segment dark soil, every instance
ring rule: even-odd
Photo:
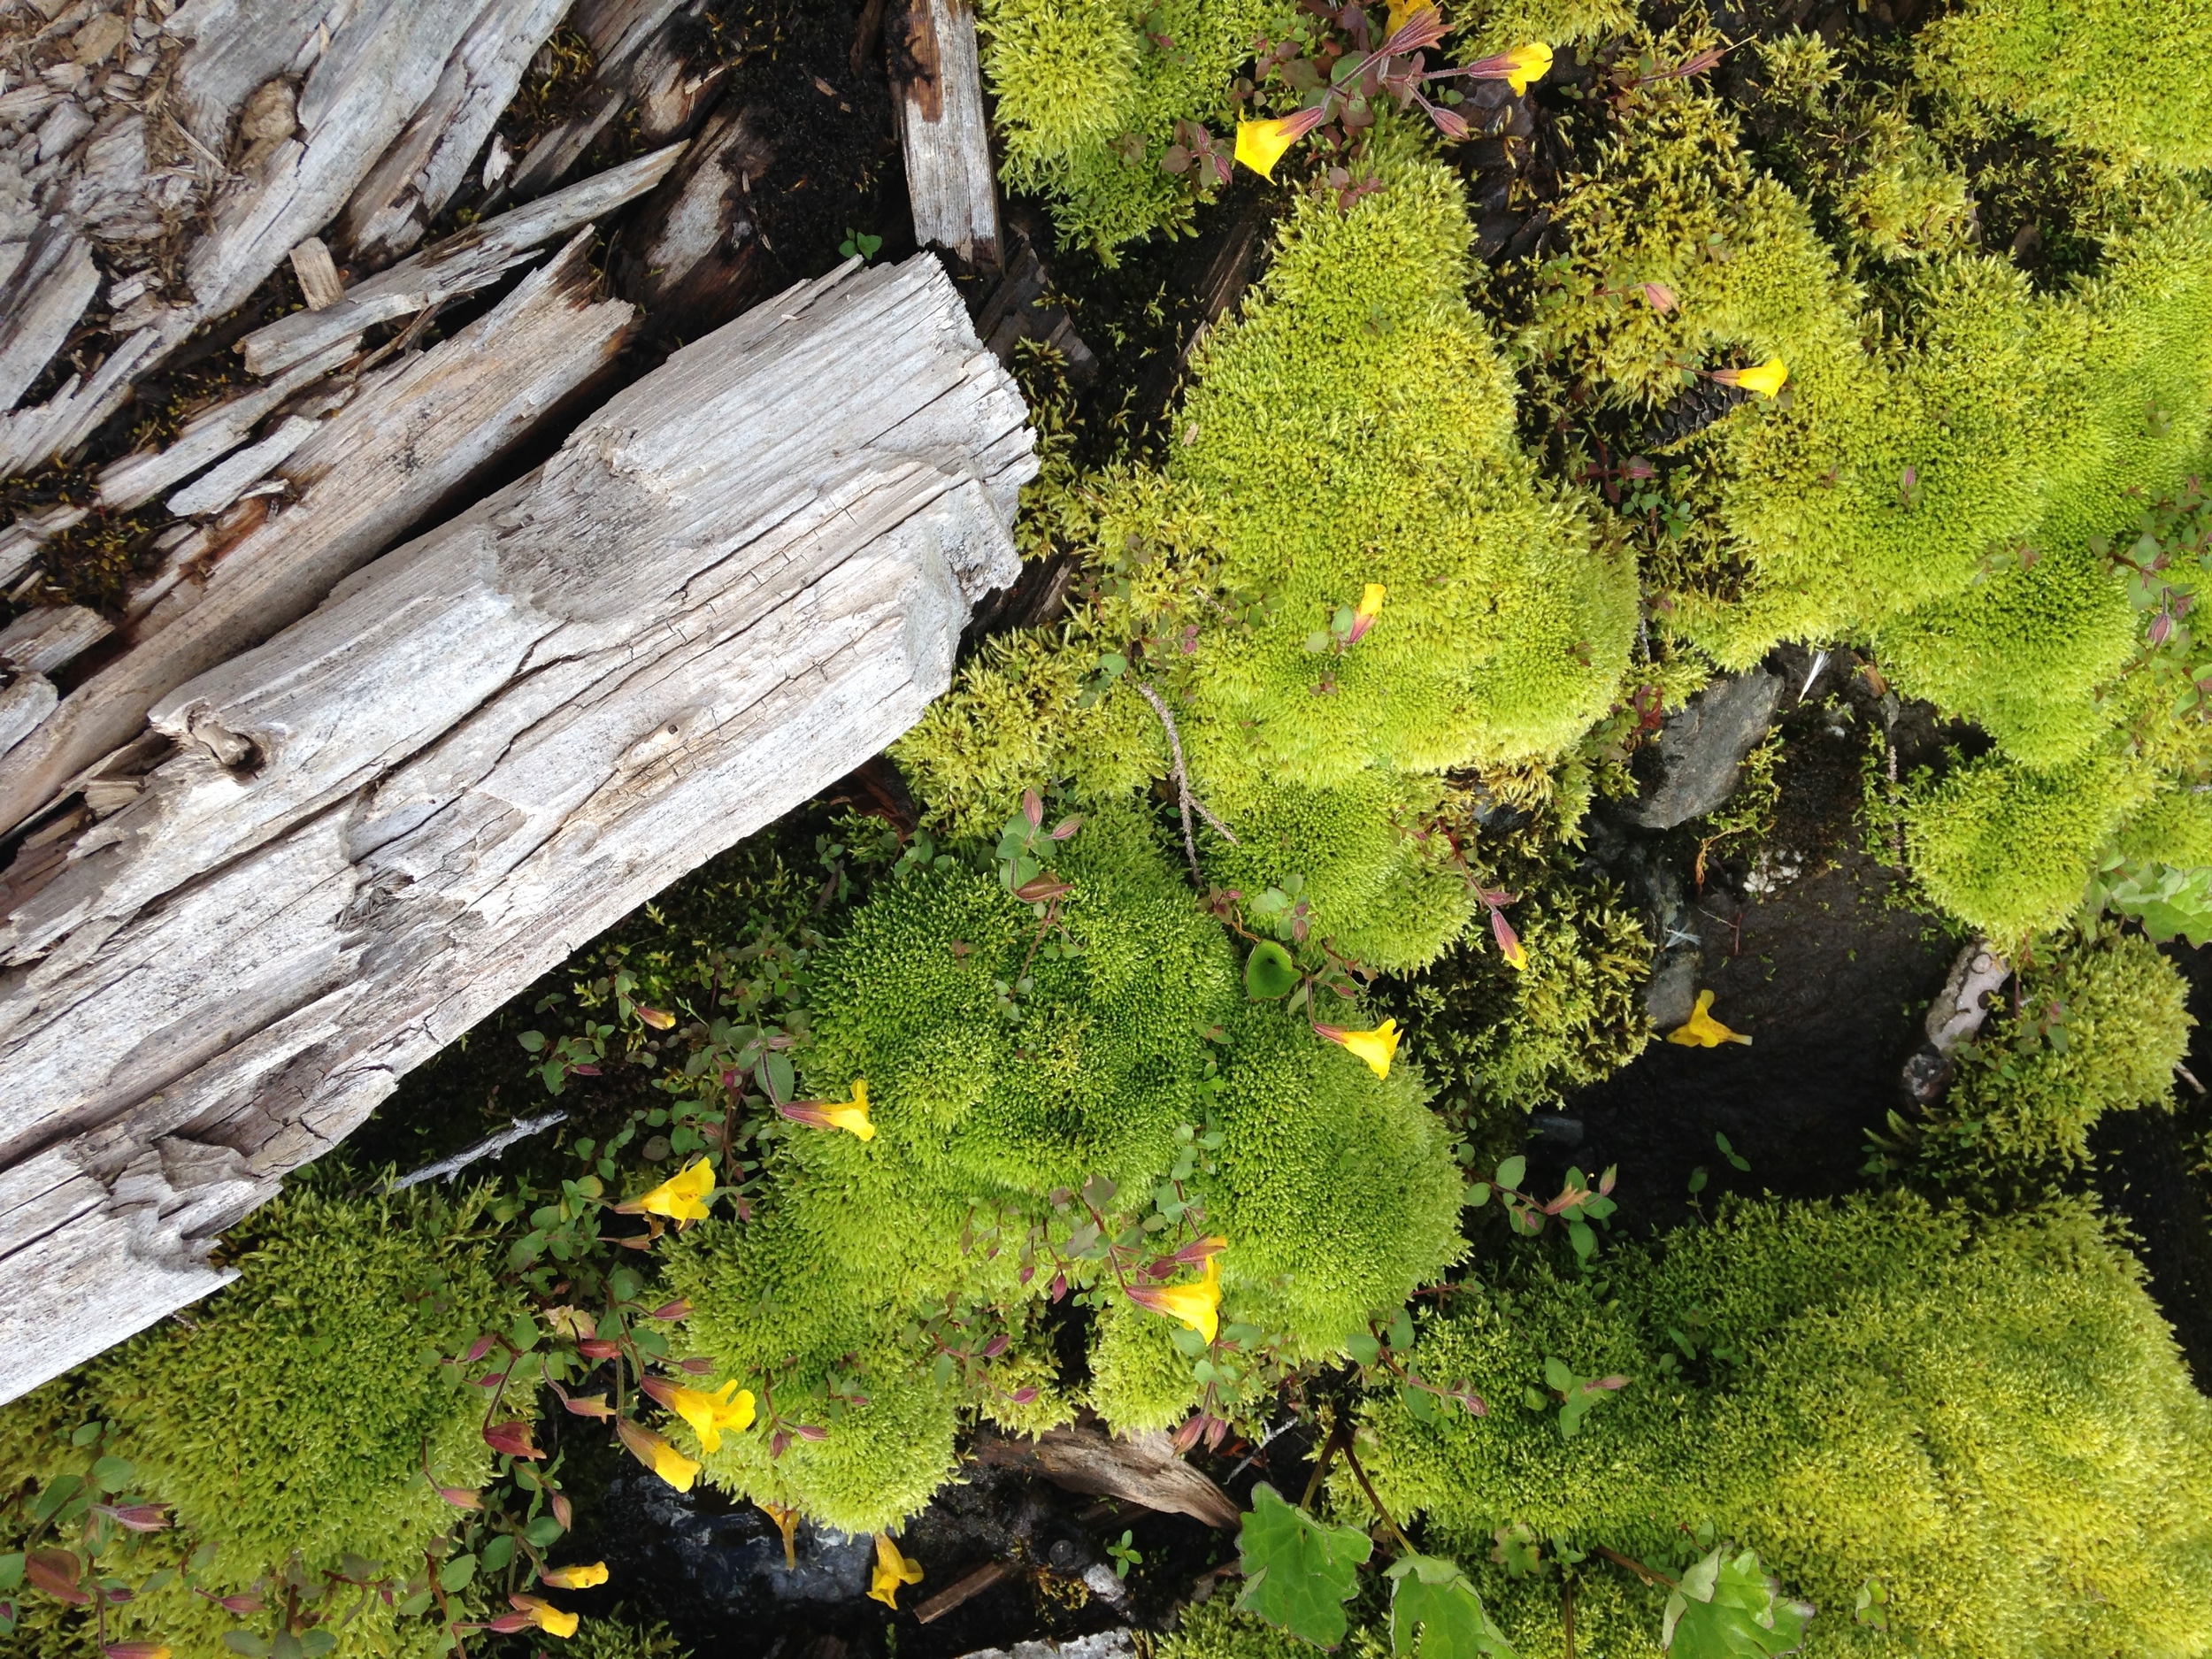
[[[1689,1221],[1723,1192],[1829,1196],[1860,1184],[1867,1137],[1902,1102],[1900,1070],[1921,1040],[1920,1023],[1959,946],[1943,922],[1912,905],[1893,866],[1862,846],[1863,763],[1870,736],[1882,731],[1882,701],[1844,655],[1831,660],[1807,700],[1796,696],[1810,664],[1802,651],[1777,654],[1786,680],[1780,806],[1755,868],[1736,859],[1695,880],[1696,824],[1656,837],[1620,828],[1601,810],[1589,839],[1595,856],[1647,896],[1674,875],[1688,907],[1676,928],[1697,940],[1700,986],[1714,991],[1713,1016],[1754,1041],[1704,1049],[1655,1041],[1639,1060],[1532,1123],[1532,1161],[1540,1179],[1556,1179],[1571,1164],[1590,1171],[1620,1166],[1618,1225],[1641,1233]],[[1899,743],[1907,767],[1940,737],[1929,721],[1901,715]]]

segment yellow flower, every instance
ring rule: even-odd
[[[1788,370],[1785,362],[1777,356],[1755,367],[1718,371],[1712,377],[1717,382],[1735,386],[1770,398],[1777,396],[1788,380]]]
[[[1711,1017],[1708,1011],[1713,1000],[1713,991],[1707,989],[1699,992],[1690,1018],[1684,1025],[1667,1035],[1667,1041],[1679,1045],[1714,1048],[1724,1042],[1752,1044],[1752,1037],[1735,1033]]]
[[[618,1433],[626,1448],[651,1471],[680,1492],[688,1492],[700,1469],[700,1464],[682,1455],[664,1438],[626,1418],[617,1418]]]
[[[1317,1034],[1343,1047],[1365,1062],[1379,1078],[1386,1078],[1401,1037],[1393,1017],[1370,1031],[1352,1031],[1316,1023],[1313,1027]]]
[[[869,1104],[864,1079],[855,1079],[851,1087],[852,1099],[848,1102],[805,1102],[778,1105],[779,1113],[787,1118],[815,1127],[842,1129],[864,1142],[873,1139],[877,1132],[869,1117]]]
[[[542,1575],[543,1583],[553,1587],[572,1589],[595,1587],[606,1582],[610,1574],[603,1561],[564,1567],[549,1571]]]
[[[1136,1286],[1126,1290],[1130,1299],[1146,1309],[1173,1317],[1188,1328],[1199,1333],[1210,1345],[1215,1340],[1218,1328],[1219,1291],[1217,1257],[1208,1256],[1204,1277],[1199,1283],[1171,1286]]]
[[[763,1502],[757,1505],[776,1525],[782,1538],[787,1571],[795,1571],[795,1530],[801,1517],[796,1509]]]
[[[1529,85],[1544,78],[1553,66],[1553,52],[1549,46],[1542,42],[1533,42],[1517,48],[1503,55],[1502,64],[1506,70],[1506,79],[1512,92],[1517,96],[1525,94]]]
[[[1346,638],[1347,645],[1356,644],[1370,628],[1382,607],[1386,592],[1386,587],[1379,583],[1367,583],[1364,587],[1362,597],[1354,613],[1354,618]]]
[[[1235,160],[1272,182],[1272,167],[1302,133],[1295,117],[1253,121],[1241,121],[1238,124],[1234,154]]]
[[[680,1227],[692,1221],[710,1217],[710,1195],[716,1186],[715,1171],[704,1158],[695,1161],[680,1173],[635,1200],[616,1207],[619,1213],[654,1213],[675,1220]]]
[[[676,1413],[695,1431],[705,1451],[711,1454],[719,1451],[723,1429],[739,1432],[750,1426],[755,1416],[755,1398],[749,1391],[738,1391],[735,1380],[726,1381],[718,1390],[707,1391],[674,1384],[656,1377],[641,1378],[641,1387],[650,1396]]]
[[[868,1595],[895,1610],[895,1594],[902,1585],[918,1583],[924,1578],[923,1570],[918,1563],[903,1555],[894,1540],[887,1533],[877,1533],[874,1538],[876,1559]]]
[[[578,1628],[579,1617],[575,1613],[557,1609],[538,1598],[518,1594],[511,1595],[510,1601],[520,1611],[526,1615],[530,1621],[547,1634],[565,1640],[573,1635]]]
[[[1389,8],[1385,36],[1394,35],[1409,21],[1420,13],[1436,9],[1434,0],[1389,0]]]

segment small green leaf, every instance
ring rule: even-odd
[[[463,1554],[449,1560],[442,1565],[437,1575],[440,1587],[449,1594],[456,1593],[465,1587],[474,1578],[478,1565],[477,1557],[472,1554]]]
[[[25,1574],[26,1556],[22,1551],[0,1555],[0,1593],[12,1592],[21,1585]]]
[[[1505,1160],[1498,1165],[1494,1178],[1496,1185],[1502,1188],[1517,1190],[1526,1171],[1525,1156],[1515,1156]]]
[[[127,1460],[114,1455],[104,1455],[96,1461],[92,1469],[92,1482],[104,1493],[113,1493],[120,1490],[130,1484],[134,1475],[134,1466]]]
[[[1293,958],[1281,944],[1265,940],[1255,946],[1246,964],[1245,982],[1248,993],[1256,1000],[1273,1000],[1287,995],[1298,985],[1299,978]]]
[[[534,1547],[542,1549],[549,1547],[560,1538],[565,1529],[558,1521],[549,1515],[540,1517],[527,1524],[523,1530],[523,1536]]]
[[[327,1629],[317,1628],[303,1632],[299,1639],[299,1649],[304,1659],[322,1659],[335,1649],[338,1640],[336,1633]]]
[[[433,1593],[426,1589],[406,1597],[397,1605],[396,1612],[400,1617],[419,1617],[431,1607],[434,1600]]]
[[[269,1645],[263,1638],[250,1632],[243,1630],[234,1630],[225,1633],[222,1640],[227,1647],[248,1659],[267,1659],[270,1651]]]
[[[1344,1346],[1347,1353],[1357,1363],[1364,1366],[1371,1366],[1377,1363],[1381,1350],[1379,1342],[1372,1335],[1366,1333],[1356,1333],[1346,1339]]]
[[[495,1572],[503,1570],[512,1559],[516,1551],[516,1540],[511,1534],[500,1534],[490,1540],[480,1551],[480,1558],[485,1571]]]
[[[1236,1606],[1325,1648],[1335,1647],[1344,1637],[1348,1624],[1343,1604],[1356,1592],[1358,1570],[1372,1554],[1372,1540],[1355,1528],[1327,1524],[1286,1502],[1271,1486],[1263,1482],[1253,1489],[1254,1509],[1245,1516],[1239,1544],[1245,1584]]]
[[[1425,1555],[1408,1555],[1393,1564],[1386,1576],[1394,1581],[1390,1615],[1393,1653],[1400,1659],[1515,1659],[1514,1651],[1490,1618],[1472,1585],[1454,1562]]]

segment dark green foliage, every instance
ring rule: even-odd
[[[1425,1511],[1431,1532],[1471,1571],[1525,1659],[1559,1652],[1558,1569],[1517,1579],[1493,1559],[1498,1530],[1524,1525],[1549,1559],[1559,1543],[1663,1561],[1702,1523],[1746,1548],[1818,1608],[1809,1653],[1891,1652],[1848,1612],[1865,1584],[1883,1586],[1894,1640],[1919,1655],[2180,1655],[2212,1641],[2212,1526],[2193,1489],[2212,1470],[2212,1406],[2192,1387],[2136,1266],[2083,1205],[1981,1223],[1894,1194],[1830,1204],[1752,1203],[1647,1248],[1609,1252],[1604,1279],[1556,1277],[1541,1266],[1490,1272],[1425,1324],[1419,1340],[1431,1365],[1472,1378],[1492,1412],[1418,1422],[1393,1399],[1374,1403],[1369,1471],[1394,1512]],[[1648,1652],[1664,1595],[1594,1561],[1576,1569],[1578,1649]],[[1615,1402],[1564,1438],[1543,1386],[1546,1356],[1629,1378]]]

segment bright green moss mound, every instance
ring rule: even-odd
[[[1970,0],[1932,24],[1921,37],[1922,73],[1931,83],[2034,125],[2067,143],[2175,168],[2199,169],[2212,164],[2212,6],[2202,0]]]
[[[1314,789],[1286,784],[1244,795],[1218,797],[1216,809],[1234,818],[1235,845],[1209,833],[1203,857],[1210,881],[1251,895],[1298,877],[1310,895],[1312,933],[1369,969],[1385,972],[1409,972],[1431,963],[1462,931],[1477,906],[1464,872],[1453,865],[1448,842],[1422,831],[1437,815],[1441,788],[1433,777],[1370,771],[1334,787]]]
[[[1989,1177],[2077,1167],[2086,1161],[2088,1132],[2105,1112],[2171,1103],[2175,1065],[2184,1058],[2193,1022],[2186,1010],[2187,985],[2171,962],[2139,934],[2108,931],[2023,972],[2020,1010],[1995,1018],[1959,1069],[1924,1141],[1924,1154],[1939,1172]]]
[[[2212,1472],[2212,1404],[2194,1391],[2134,1263],[2083,1205],[1979,1223],[1893,1194],[1820,1205],[1755,1204],[1615,1258],[1604,1279],[1555,1279],[1540,1268],[1453,1300],[1419,1339],[1431,1374],[1469,1377],[1492,1406],[1489,1417],[1417,1424],[1393,1398],[1370,1407],[1378,1442],[1367,1469],[1395,1513],[1416,1509],[1470,1571],[1525,1659],[1560,1653],[1557,1581],[1511,1584],[1490,1560],[1494,1528],[1523,1522],[1537,1534],[1647,1558],[1703,1521],[1755,1548],[1787,1586],[1819,1607],[1807,1653],[2049,1656],[2190,1655],[2212,1643],[2212,1521],[2197,1495]],[[1663,1595],[1621,1583],[1614,1607],[1577,1595],[1578,1651],[1639,1653],[1655,1641]],[[1524,1404],[1550,1354],[1585,1376],[1616,1371],[1631,1382],[1565,1439],[1555,1407]],[[1869,1578],[1887,1589],[1891,1639],[1854,1624],[1849,1609]],[[1686,1363],[1669,1328],[1693,1340],[1700,1357]]]
[[[492,1456],[479,1435],[486,1396],[439,1356],[460,1351],[486,1328],[507,1328],[521,1303],[495,1284],[488,1261],[454,1240],[467,1231],[469,1217],[434,1197],[346,1200],[297,1188],[253,1216],[228,1245],[241,1279],[192,1310],[189,1322],[165,1321],[0,1414],[0,1465],[18,1474],[60,1469],[70,1429],[96,1417],[117,1425],[110,1449],[134,1465],[141,1488],[174,1505],[179,1537],[218,1547],[209,1582],[236,1592],[297,1555],[311,1573],[336,1568],[346,1553],[403,1569],[454,1514],[423,1479],[424,1457],[442,1485],[473,1488],[489,1476]],[[146,1603],[142,1615],[182,1659],[218,1659],[222,1632],[241,1621],[179,1590]],[[356,1639],[406,1642],[380,1602],[355,1627]]]
[[[1394,1308],[1455,1254],[1461,1187],[1442,1125],[1425,1110],[1417,1073],[1401,1065],[1386,1083],[1273,1005],[1250,1006],[1226,934],[1186,889],[1148,827],[1123,809],[1093,814],[1058,857],[1072,888],[1037,947],[1038,918],[986,876],[958,868],[918,872],[886,883],[818,960],[808,1088],[841,1101],[864,1079],[875,1136],[795,1128],[780,1141],[754,1219],[704,1223],[676,1240],[667,1264],[672,1286],[694,1304],[687,1340],[726,1374],[828,1432],[773,1455],[764,1431],[733,1436],[703,1461],[718,1483],[855,1531],[882,1528],[916,1511],[952,1470],[954,1428],[966,1411],[1033,1430],[1071,1409],[1059,1396],[1022,1407],[1014,1392],[1052,1377],[1042,1315],[1056,1271],[1105,1294],[1094,1346],[1092,1403],[1120,1427],[1156,1427],[1187,1411],[1198,1387],[1165,1317],[1122,1303],[1099,1263],[1058,1259],[1083,1211],[1054,1206],[1096,1179],[1112,1181],[1111,1231],[1134,1227],[1152,1208],[1188,1137],[1216,1125],[1221,1143],[1186,1179],[1209,1232],[1229,1240],[1218,1261],[1225,1319],[1253,1321],[1294,1356],[1328,1354],[1368,1317]],[[921,1322],[952,1313],[1011,1342],[985,1379],[945,1368]]]
[[[1196,120],[1221,130],[1233,119],[1231,79],[1261,33],[1279,36],[1295,8],[1281,0],[984,0],[978,7],[985,76],[997,104],[996,128],[1004,148],[1003,179],[1010,188],[1048,195],[1062,239],[1110,256],[1117,246],[1152,231],[1187,231],[1195,205],[1189,184],[1159,166],[1179,120]]]
[[[1568,747],[1609,704],[1636,622],[1633,572],[1625,559],[1597,545],[1580,504],[1540,480],[1513,436],[1514,383],[1485,325],[1465,303],[1471,223],[1455,177],[1432,161],[1392,158],[1381,139],[1386,187],[1346,211],[1308,196],[1293,203],[1270,269],[1235,324],[1209,336],[1169,469],[1212,508],[1224,580],[1268,595],[1274,618],[1250,630],[1222,630],[1198,642],[1193,691],[1206,724],[1191,737],[1198,773],[1333,786],[1368,767],[1427,772],[1477,762],[1550,756]],[[1309,649],[1339,608],[1356,604],[1368,583],[1384,584],[1388,596],[1371,634],[1342,653]]]
[[[1908,843],[1913,872],[1935,902],[1986,936],[2008,945],[2060,924],[2080,904],[2088,874],[2125,818],[2149,795],[2152,785],[2140,768],[2098,752],[2055,770],[2037,771],[1991,755],[1964,764],[1909,803],[1907,812]]]

